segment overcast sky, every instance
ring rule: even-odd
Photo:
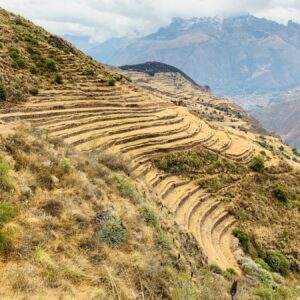
[[[206,16],[218,16],[223,17],[240,15],[249,13],[259,17],[265,17],[282,23],[286,23],[290,20],[300,23],[300,0],[0,0],[0,6],[13,12],[20,14],[37,23],[53,33],[61,35],[70,34],[80,36],[89,36],[92,42],[100,42],[112,37],[135,36],[139,36],[151,33],[155,31],[162,26],[167,26],[171,21],[173,17],[177,17],[188,18]]]

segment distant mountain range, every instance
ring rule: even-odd
[[[265,106],[271,98],[300,84],[300,25],[289,21],[287,26],[271,21],[249,15],[224,19],[216,18],[196,18],[188,20],[175,19],[170,26],[161,29],[155,33],[141,38],[129,40],[124,38],[120,39],[113,39],[95,46],[85,51],[93,57],[105,63],[117,66],[129,64],[136,64],[148,61],[157,61],[172,65],[180,69],[198,83],[202,85],[209,85],[216,94],[230,97],[247,108],[257,105]]]

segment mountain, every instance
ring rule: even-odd
[[[142,72],[121,70],[98,63],[61,38],[53,35],[25,19],[0,9],[0,271],[0,299],[152,299],[229,300],[233,281],[238,280],[237,300],[263,298],[293,300],[299,299],[299,238],[299,157],[277,137],[257,130],[248,114],[228,100],[214,96],[206,89],[198,86],[176,69],[154,63],[155,76]]]
[[[162,73],[174,73],[179,75],[185,79],[193,85],[203,90],[203,91],[210,92],[210,87],[208,86],[201,86],[198,84],[183,72],[180,70],[172,66],[158,62],[146,62],[146,63],[135,65],[128,65],[122,66],[119,68],[123,70],[132,71],[143,72],[149,75],[154,76],[157,74]]]
[[[285,93],[273,99],[266,107],[254,109],[251,113],[255,117],[260,120],[264,127],[280,135],[287,144],[300,150],[300,91],[298,87]]]
[[[104,62],[113,65],[137,64],[147,61],[157,61],[172,65],[180,69],[200,84],[209,85],[216,94],[224,96],[233,97],[236,102],[247,108],[256,105],[265,105],[272,96],[291,87],[299,85],[300,65],[300,25],[290,22],[285,26],[269,20],[258,18],[248,15],[244,16],[221,19],[217,18],[198,18],[187,20],[175,19],[170,26],[161,29],[157,32],[141,38],[128,41],[128,45],[119,45],[120,49],[110,47],[113,55],[104,57]],[[101,58],[101,46],[97,56]],[[109,41],[102,46],[109,47]]]

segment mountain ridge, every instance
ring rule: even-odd
[[[145,37],[135,39],[121,45],[119,50],[114,49],[113,54],[105,63],[116,65],[143,63],[150,60],[170,64],[182,70],[201,85],[209,85],[216,94],[223,96],[234,97],[235,101],[246,108],[257,105],[266,105],[272,96],[299,84],[300,30],[300,25],[290,21],[286,26],[264,18],[260,19],[250,15],[221,19],[215,18],[202,18],[187,20],[175,19],[171,25]],[[262,95],[266,95],[267,99],[263,99]],[[248,96],[249,100],[245,101]]]

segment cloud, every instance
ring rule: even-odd
[[[128,36],[133,37],[140,36],[151,33],[163,26],[167,26],[174,17],[189,18],[207,16],[219,16],[223,17],[240,15],[249,13],[259,17],[265,17],[279,22],[284,23],[291,19],[296,22],[300,22],[300,0],[294,0],[183,0],[75,0],[0,0],[0,6],[14,12],[22,15],[37,23],[52,32],[61,35],[69,34],[79,36],[88,36],[91,42],[100,42],[108,39],[112,37],[121,37]]]

